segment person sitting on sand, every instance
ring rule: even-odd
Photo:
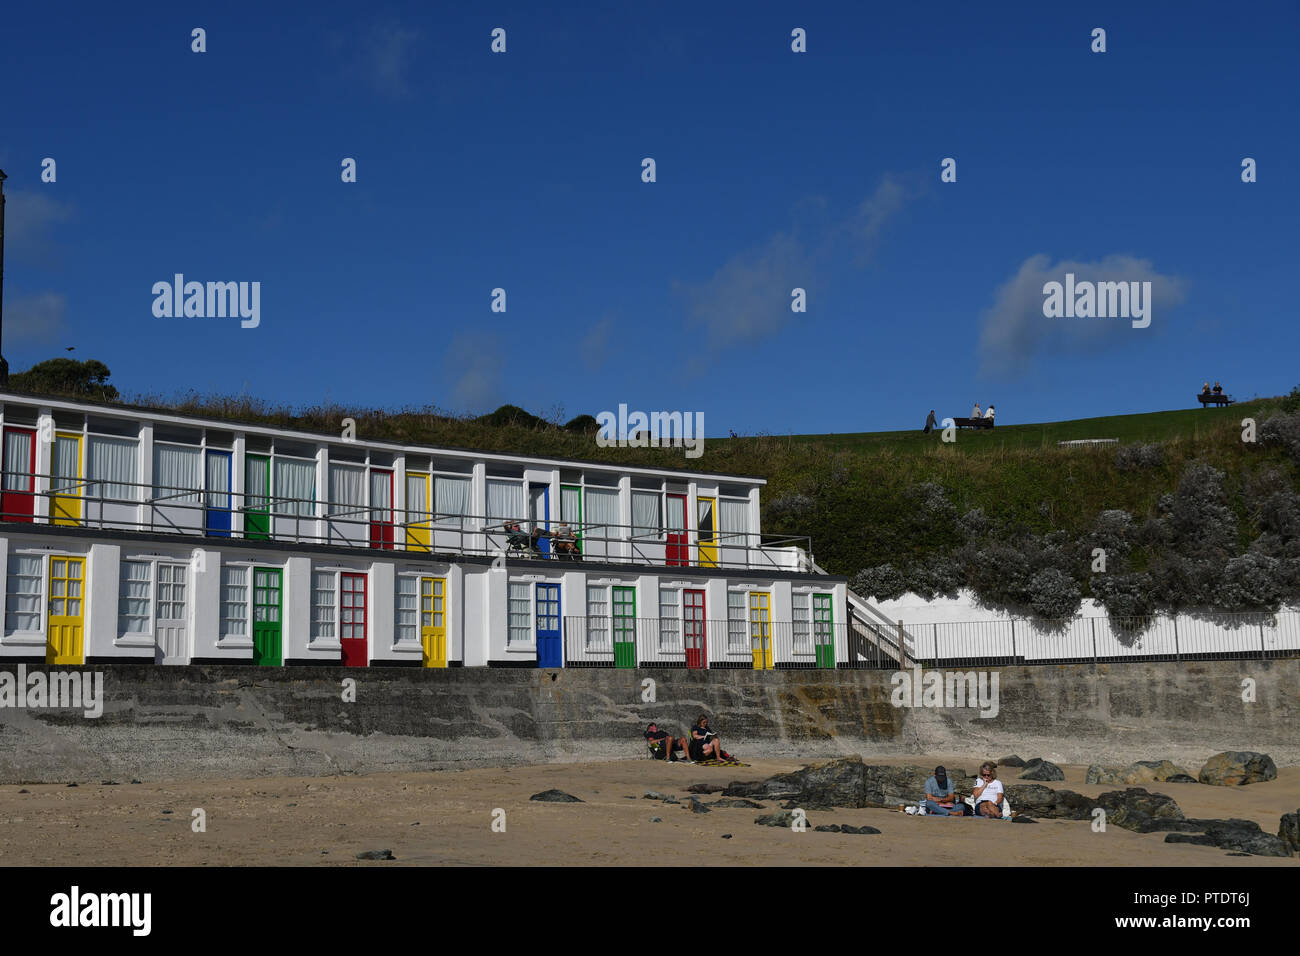
[[[980,765],[978,779],[973,791],[976,808],[976,816],[1002,819],[1003,784],[996,778],[996,764],[987,761]]]
[[[964,812],[957,806],[958,802],[955,793],[955,787],[947,776],[945,767],[939,765],[925,784],[925,806],[927,814],[943,816],[961,816]]]
[[[699,762],[712,759],[722,761],[728,761],[732,759],[721,746],[720,739],[715,731],[709,729],[707,715],[701,714],[690,730],[690,739],[688,743],[688,755],[692,761]]]
[[[666,759],[671,762],[677,762],[677,752],[686,750],[687,744],[687,739],[674,737],[665,731],[659,729],[656,723],[650,723],[644,735],[655,759]]]

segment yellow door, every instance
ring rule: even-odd
[[[697,523],[698,567],[717,567],[716,520],[716,500],[711,497],[697,497]]]
[[[49,575],[49,612],[46,663],[57,665],[80,665],[84,663],[84,633],[83,618],[84,596],[84,558],[51,556]]]
[[[431,535],[429,515],[431,511],[429,474],[414,472],[406,472],[406,550],[431,551]]]
[[[773,669],[772,639],[770,613],[770,594],[766,592],[749,592],[749,604],[752,652],[754,669]]]
[[[420,607],[421,633],[424,652],[424,666],[431,668],[444,668],[448,666],[446,614],[446,579],[425,577],[420,579]]]
[[[81,513],[81,456],[82,436],[78,434],[58,432],[55,437],[52,459],[51,514],[52,523],[62,525],[75,525],[80,523]]]

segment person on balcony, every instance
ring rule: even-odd
[[[552,543],[557,555],[565,556],[575,560],[579,555],[578,543],[576,537],[567,522],[561,521],[551,536]]]

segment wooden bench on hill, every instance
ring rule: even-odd
[[[986,428],[990,429],[994,427],[994,419],[981,417],[976,419],[968,418],[957,418],[953,419],[954,425],[957,427]]]
[[[1204,392],[1198,393],[1197,398],[1204,408],[1210,404],[1221,405],[1230,405],[1235,403],[1234,399],[1225,393]]]

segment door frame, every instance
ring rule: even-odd
[[[341,660],[343,666],[360,667],[368,666],[369,660],[369,617],[368,576],[367,572],[347,571],[340,571],[338,575],[337,609]],[[343,616],[345,608],[344,601],[344,593],[357,594],[357,589],[345,589],[345,583],[348,578],[359,578],[362,582],[360,587],[362,616],[361,623],[362,633],[360,637],[343,637],[343,631],[345,624]],[[362,653],[359,659],[355,657],[358,650]]]
[[[84,466],[84,435],[79,432],[56,431],[51,449],[50,469],[51,473],[51,494],[50,517],[52,524],[63,525],[80,525],[82,517],[82,494]],[[74,439],[77,443],[76,473],[72,477],[74,491],[70,494],[57,494],[54,487],[59,478],[55,473],[55,454],[59,438]],[[64,503],[72,503],[73,506],[67,507],[67,513],[63,513]]]
[[[816,666],[820,668],[834,668],[836,664],[834,629],[834,594],[813,592],[810,597],[810,609],[812,636]],[[819,640],[818,623],[826,626],[826,640]],[[819,599],[823,602],[820,610],[824,610],[827,618],[823,621],[818,621]]]
[[[716,496],[697,496],[696,520],[697,566],[718,568],[718,531],[717,500]],[[700,507],[703,502],[708,502],[710,507],[711,521],[712,526],[708,532],[708,538],[707,542],[699,525]]]
[[[203,477],[204,491],[204,531],[206,536],[215,537],[230,537],[232,525],[233,481],[233,451],[222,449],[205,448]],[[224,494],[219,491],[214,491],[208,488],[209,462],[211,456],[225,456],[226,462],[227,489],[224,493],[226,497],[226,506],[210,506],[210,496]]]
[[[556,582],[535,581],[533,591],[533,615],[534,639],[537,652],[537,667],[542,668],[564,667],[563,643],[562,588],[561,584]],[[556,628],[547,630],[544,635],[541,625],[542,616],[539,605],[543,588],[553,589],[554,599],[556,607]],[[543,640],[548,642],[545,646],[555,654],[543,655]],[[557,663],[550,663],[553,657]]]
[[[31,523],[35,518],[36,450],[37,432],[34,428],[6,424],[0,437],[0,469],[5,457],[5,448],[8,436],[12,433],[19,432],[27,434],[29,438],[29,454],[28,491],[23,491],[16,489],[4,490],[4,481],[0,480],[0,514],[4,521]],[[4,474],[3,479],[10,477]]]
[[[417,594],[421,641],[423,650],[423,665],[427,668],[445,668],[449,667],[448,625],[447,580],[446,576],[423,575],[418,579]],[[425,612],[424,605],[425,595],[424,591],[425,581],[430,583],[429,610]],[[434,615],[441,613],[443,622],[441,626],[433,623]],[[441,612],[434,608],[434,601],[440,597],[442,602]],[[438,655],[434,652],[438,647],[437,641],[441,641],[442,655]],[[441,595],[437,594],[434,585],[441,583]],[[430,623],[426,626],[424,622],[425,613],[429,615]],[[441,636],[437,633],[441,629]]]
[[[753,665],[754,670],[773,670],[772,628],[771,615],[771,591],[747,591],[747,603]],[[756,617],[756,612],[763,616]],[[759,630],[755,634],[755,626]],[[757,648],[754,641],[758,642]]]
[[[432,550],[432,477],[430,473],[419,471],[405,471],[404,476],[406,484],[406,510],[404,523],[406,528],[405,549],[409,551],[413,550],[427,553]],[[409,497],[410,491],[410,482],[411,478],[422,478],[424,482],[424,500],[418,509],[413,507]],[[413,510],[424,516],[421,520],[411,521]]]
[[[44,568],[46,612],[46,663],[50,665],[81,666],[85,664],[85,628],[87,589],[87,556],[57,554],[50,554]],[[77,620],[77,633],[70,653],[60,654],[55,644],[55,631],[56,625],[55,618]],[[66,562],[65,569],[74,565],[79,568],[79,574],[75,579],[66,573],[56,578],[65,582],[76,580],[80,583],[80,593],[75,599],[68,596],[66,586],[63,595],[54,595],[55,561]],[[64,610],[70,598],[79,601],[80,614],[74,615],[55,615],[54,610],[54,601],[64,600]]]
[[[703,588],[682,588],[683,636],[686,666],[689,669],[704,669],[708,668],[707,627],[707,591]],[[692,607],[688,602],[688,595],[699,595],[698,637],[699,647],[694,655],[696,663],[692,663],[692,650],[687,642],[689,629],[694,621],[688,614],[688,609]]]
[[[637,664],[637,626],[636,622],[637,590],[636,585],[611,585],[609,598],[611,639],[614,656],[614,667],[619,668],[635,668]],[[617,613],[619,592],[631,592],[631,615],[621,615]],[[625,630],[630,630],[630,639],[619,640],[620,621],[631,621],[621,626]]]
[[[373,500],[369,500],[369,547],[378,549],[394,550],[394,525],[395,511],[394,480],[395,468],[372,467],[367,470],[367,499],[373,499],[373,483],[376,476],[387,475],[389,503],[386,520],[376,520],[375,515],[378,510]]]
[[[256,565],[252,565],[250,579],[250,613],[249,617],[250,631],[254,645],[252,658],[254,665],[267,666],[282,666],[284,658],[283,651],[283,635],[284,568]],[[271,622],[258,622],[257,617],[257,607],[276,607],[276,619],[274,623],[274,630],[277,635],[277,647],[273,659],[269,656],[259,657],[257,643],[257,631],[260,624],[264,631],[271,630],[268,626]],[[258,603],[257,590],[271,590],[271,588],[258,589],[258,575],[261,571],[274,574],[276,583],[274,588],[277,598],[276,605]]]
[[[690,562],[689,529],[688,498],[686,494],[671,493],[665,492],[665,510],[666,544],[665,557],[667,566],[689,566]],[[670,527],[669,510],[669,501],[673,499],[680,499],[682,506],[682,528],[676,532]]]
[[[550,485],[529,483],[527,487],[527,507],[529,514],[529,520],[535,529],[539,521],[534,515],[533,496],[534,489],[542,490],[542,497],[544,516],[541,520],[544,530],[550,532]],[[541,535],[537,540],[538,549],[543,557],[551,557],[551,551],[549,538]]]
[[[271,492],[271,458],[270,454],[247,452],[245,457],[244,514],[243,529],[245,538],[256,540],[271,540],[272,510],[270,506]],[[248,475],[254,463],[259,460],[265,465],[266,489],[265,506],[260,508],[252,506],[250,502]]]
[[[155,662],[161,664],[187,663],[189,658],[190,638],[192,633],[190,609],[191,605],[192,581],[190,564],[174,560],[160,559],[153,562],[153,614],[152,627],[155,645]],[[183,618],[167,618],[168,622],[180,621],[184,631],[186,646],[182,654],[169,660],[163,652],[160,623],[164,620],[159,616],[162,569],[165,567],[182,569],[182,602]],[[166,582],[172,586],[176,582]]]
[[[571,527],[577,542],[579,554],[582,554],[583,528],[583,502],[584,494],[582,485],[562,484],[560,500],[560,520],[564,522],[574,521]],[[577,490],[578,494],[578,514],[574,520],[564,513],[563,504],[565,489]]]

